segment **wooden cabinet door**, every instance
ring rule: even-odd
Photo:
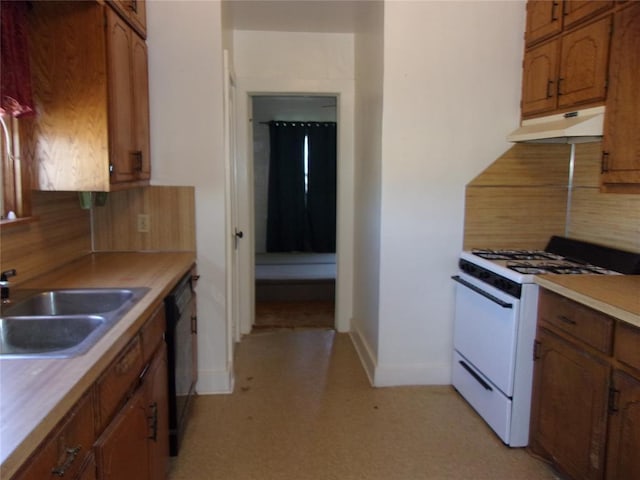
[[[81,474],[83,463],[90,453],[95,436],[93,401],[93,397],[90,392],[83,397],[67,416],[60,426],[55,430],[50,439],[38,447],[37,452],[27,463],[26,469],[16,476],[13,480],[39,480],[54,479],[62,477],[75,479]]]
[[[149,471],[151,480],[163,480],[167,478],[169,462],[169,432],[167,354],[166,345],[162,342],[150,366],[145,379],[146,398],[151,420],[151,425],[149,437]]]
[[[149,105],[148,78],[148,69],[147,46],[145,41],[136,34],[132,34],[131,57],[132,85],[133,83],[133,111],[132,126],[134,133],[134,143],[133,170],[137,179],[150,179],[150,173]]]
[[[565,0],[563,6],[564,28],[568,28],[597,14],[609,8],[613,5],[613,1],[589,0]]]
[[[559,40],[555,40],[538,46],[526,52],[524,57],[522,103],[522,115],[526,116],[550,111],[554,109],[556,105],[556,95],[557,87],[556,83],[559,53]]]
[[[558,107],[562,108],[605,101],[606,95],[609,48],[609,41],[611,29],[611,16],[603,19],[574,31],[562,37],[562,42],[558,91]]]
[[[606,362],[589,355],[544,329],[539,329],[537,340],[537,352],[534,370],[530,435],[530,448],[536,453],[552,461],[572,478],[589,479],[601,479],[604,472],[609,367]]]
[[[617,398],[613,407],[610,418],[607,464],[607,480],[636,479],[640,478],[640,436],[640,380],[619,371],[615,371],[613,377],[613,391]]]
[[[603,160],[601,181],[603,185],[619,185],[631,188],[634,193],[640,193],[640,68],[640,3],[634,2],[626,8],[617,12],[614,21],[614,30],[611,48],[611,59],[609,77],[609,90],[606,106],[603,143]]]
[[[148,408],[144,389],[140,388],[134,394],[96,442],[95,448],[98,476],[98,480],[155,480],[149,477],[148,464],[148,437],[149,433]]]
[[[111,172],[111,183],[116,183],[133,180],[133,164],[132,157],[135,151],[132,131],[133,105],[133,89],[130,56],[130,48],[133,33],[128,25],[111,9],[106,9],[107,23],[107,57],[109,96],[109,133]]]
[[[530,45],[558,33],[562,30],[562,0],[556,0],[552,1],[546,0],[529,0],[527,3],[526,43]]]

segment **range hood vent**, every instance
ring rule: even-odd
[[[600,141],[603,133],[604,106],[601,106],[582,110],[521,121],[521,126],[507,136],[507,141],[522,143],[582,143]]]

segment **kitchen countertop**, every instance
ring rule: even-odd
[[[536,283],[545,288],[606,314],[636,326],[640,328],[640,275],[557,275],[550,274],[535,277]]]
[[[10,478],[28,458],[38,445],[96,380],[122,349],[138,331],[166,295],[195,262],[195,254],[187,252],[173,253],[128,253],[96,253],[88,255],[59,268],[52,272],[21,284],[12,291],[12,296],[19,296],[22,290],[63,288],[130,287],[148,287],[149,291],[85,354],[69,359],[0,359],[0,478]]]

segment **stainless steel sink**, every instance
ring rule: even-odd
[[[56,315],[69,315],[100,314],[117,310],[135,297],[138,289],[65,289],[63,290],[50,290],[37,293],[16,304],[4,309],[4,314],[11,316]]]
[[[0,355],[5,356],[20,357],[29,356],[66,357],[73,356],[84,352],[95,342],[85,342],[93,335],[92,340],[101,337],[108,327],[107,320],[103,317],[95,315],[76,315],[74,316],[43,316],[21,317],[8,317],[0,318]]]
[[[86,352],[145,295],[149,288],[126,288],[118,289],[107,288],[103,289],[69,289],[51,290],[36,292],[13,305],[4,306],[0,320],[0,359],[9,358],[65,358],[80,355]]]

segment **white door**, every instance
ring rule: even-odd
[[[227,266],[226,300],[227,304],[227,339],[228,363],[232,365],[234,344],[240,338],[239,323],[239,301],[238,251],[242,246],[242,240],[243,234],[238,222],[236,183],[236,139],[235,116],[235,84],[230,65],[228,49],[223,51],[224,72],[224,126],[226,193],[226,209],[227,223],[226,228],[229,235],[226,248]]]

